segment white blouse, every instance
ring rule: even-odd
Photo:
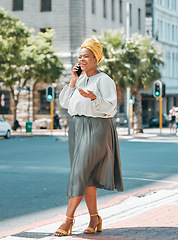
[[[76,115],[82,115],[90,117],[95,117],[108,118],[112,117],[116,114],[117,104],[117,98],[116,87],[114,81],[106,74],[101,72],[89,78],[86,74],[81,75],[77,81],[74,88],[72,88],[67,85],[63,88],[59,96],[59,99],[61,107],[68,109],[68,112],[71,116]],[[92,100],[89,98],[85,98],[79,93],[78,88],[82,88],[85,91],[89,90],[93,92],[96,96],[96,100]]]

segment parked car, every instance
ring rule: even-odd
[[[156,114],[150,118],[149,121],[149,127],[159,127],[159,114]],[[164,113],[162,116],[162,124],[165,128],[166,127],[169,125],[169,119],[168,115]]]
[[[0,116],[0,136],[3,136],[7,138],[10,138],[11,134],[11,126],[4,118]]]

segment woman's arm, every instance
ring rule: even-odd
[[[72,96],[76,88],[75,87],[77,81],[79,77],[78,76],[76,72],[76,71],[78,67],[76,66],[74,66],[74,67],[71,74],[71,80],[68,86],[67,84],[62,90],[59,96],[59,100],[61,107],[68,109],[68,107],[70,99]]]
[[[98,84],[98,88],[101,94],[101,96],[96,96],[96,99],[92,101],[91,102],[92,106],[96,112],[107,115],[111,115],[114,116],[117,110],[117,95],[116,88],[115,84],[113,80],[109,78],[101,78]]]

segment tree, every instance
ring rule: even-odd
[[[60,59],[55,53],[55,49],[52,45],[51,43],[53,38],[54,38],[54,31],[52,30],[47,30],[47,32],[43,33],[39,32],[38,36],[31,36],[28,43],[24,48],[23,57],[24,55],[24,60],[26,63],[26,68],[24,76],[25,81],[31,81],[32,85],[32,91],[34,95],[34,90],[37,83],[41,81],[48,83],[50,83],[54,82],[59,78],[62,73],[64,69],[63,64]],[[33,113],[33,119],[35,119],[34,112]],[[33,99],[34,101],[34,96]]]
[[[3,82],[3,85],[10,88],[14,100],[15,108],[16,109],[19,97],[19,93],[18,91],[14,91],[14,86],[16,82],[20,82],[22,78],[23,66],[24,64],[22,54],[24,45],[27,44],[28,38],[31,34],[29,30],[16,18],[11,16],[7,13],[1,8],[0,9],[0,77]],[[15,109],[14,115],[14,119],[16,119],[16,111]]]
[[[16,118],[16,112],[17,106],[19,99],[19,95],[20,91],[18,89],[26,86],[29,81],[32,83],[33,81],[33,87],[39,81],[50,82],[54,82],[61,75],[64,68],[62,63],[58,56],[55,53],[55,49],[53,48],[51,43],[54,36],[54,31],[50,30],[45,33],[39,33],[38,36],[33,36],[32,31],[25,27],[18,19],[11,16],[5,12],[0,7],[0,45],[1,49],[0,57],[2,54],[2,58],[0,60],[0,76],[3,82],[3,85],[10,88],[14,101],[15,105],[14,116],[14,121]]]
[[[136,119],[134,127],[137,133],[143,132],[142,119],[142,106],[141,89],[148,89],[153,81],[158,80],[161,76],[159,66],[163,64],[161,52],[156,49],[155,45],[154,40],[147,36],[143,36],[136,34],[132,35],[128,40],[121,32],[117,31],[108,31],[99,36],[98,38],[101,43],[103,47],[104,59],[101,65],[103,71],[113,78],[116,83],[116,86],[120,86],[122,88],[131,87],[132,92],[135,97],[135,119]]]

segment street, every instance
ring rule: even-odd
[[[0,187],[1,191],[0,204],[0,218],[1,222],[0,231],[6,230],[58,215],[65,212],[64,206],[67,204],[66,190],[70,171],[67,137],[63,136],[56,138],[56,136],[46,136],[42,137],[36,136],[31,137],[14,137],[10,139],[0,139]],[[136,191],[136,189],[147,188],[150,184],[159,185],[168,185],[174,181],[174,176],[178,171],[177,159],[178,153],[178,143],[154,142],[147,141],[141,142],[120,140],[120,147],[124,187],[124,193]],[[113,194],[116,196],[122,193],[98,190],[99,202],[112,198]]]

